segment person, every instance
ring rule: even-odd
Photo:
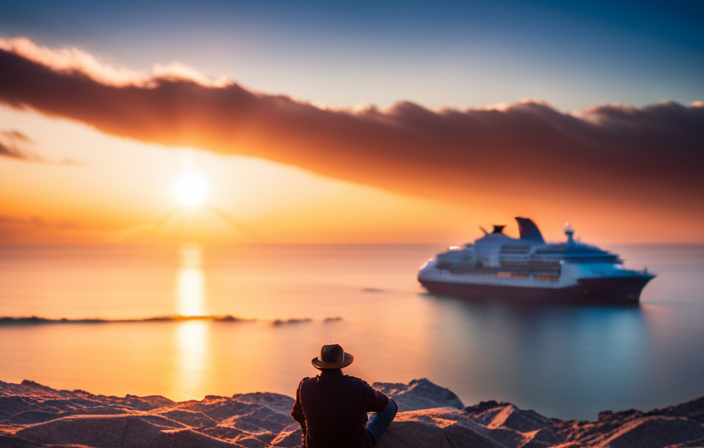
[[[323,346],[318,357],[312,359],[312,365],[321,372],[315,377],[304,378],[299,384],[296,394],[296,401],[291,412],[292,417],[301,424],[303,444],[304,448],[365,448],[374,447],[391,424],[398,410],[396,402],[372,387],[365,380],[343,374],[341,369],[353,363],[354,357],[337,344]],[[377,412],[368,421],[367,412]]]

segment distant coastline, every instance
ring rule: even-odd
[[[0,326],[23,325],[68,324],[98,324],[121,323],[162,322],[201,321],[226,322],[250,322],[261,321],[257,319],[243,318],[230,315],[208,315],[196,316],[168,315],[142,318],[126,319],[81,318],[76,319],[72,318],[63,318],[55,319],[35,316],[25,317],[9,317],[11,316],[0,317]],[[312,322],[313,318],[290,318],[288,319],[276,319],[270,322],[274,325],[292,324]],[[342,321],[342,317],[328,317],[321,320],[324,323],[330,323]]]

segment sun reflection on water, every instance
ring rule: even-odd
[[[178,314],[185,316],[196,316],[204,314],[205,289],[205,283],[204,274],[202,268],[202,253],[200,247],[196,245],[183,245],[180,251],[180,266],[177,277],[177,288],[176,286]]]
[[[179,398],[192,398],[197,396],[203,389],[207,380],[210,323],[205,321],[188,321],[179,323],[175,337],[176,352],[174,384],[174,389]],[[176,297],[178,314],[185,316],[197,316],[205,314],[205,304],[206,296],[205,279],[202,267],[202,252],[200,246],[193,244],[181,246],[180,253],[180,266],[177,274]]]
[[[210,323],[205,321],[189,321],[179,323],[176,335],[176,343],[177,347],[175,385],[176,399],[197,398],[206,387],[209,361],[209,337]]]

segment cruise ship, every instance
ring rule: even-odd
[[[472,243],[459,247],[450,247],[448,251],[438,254],[422,266],[418,274],[418,280],[429,292],[477,299],[490,298],[513,298],[521,300],[557,300],[597,302],[638,303],[644,286],[656,276],[645,269],[641,271],[626,269],[618,255],[575,240],[573,228],[567,225],[565,229],[566,241],[559,243],[546,243],[539,229],[530,218],[516,217],[521,238],[512,238],[502,232],[505,226],[496,225],[491,233],[484,230],[485,235]]]

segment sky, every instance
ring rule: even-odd
[[[567,220],[586,241],[598,243],[704,242],[704,180],[699,172],[704,160],[704,5],[699,2],[504,1],[490,2],[358,2],[354,3],[261,1],[141,2],[34,1],[0,2],[0,243],[203,241],[293,243],[467,242],[481,235],[478,225],[509,224],[508,233],[515,236],[514,216],[532,216],[550,240],[560,240]],[[174,193],[180,178],[196,171],[208,186],[205,201],[193,207],[181,203]]]

